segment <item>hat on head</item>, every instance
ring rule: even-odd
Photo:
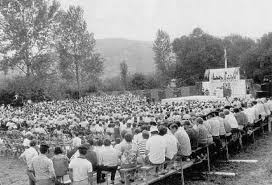
[[[156,126],[152,126],[150,129],[151,134],[153,132],[159,132],[157,127]]]
[[[88,144],[84,144],[80,146],[77,148],[80,150],[86,150],[90,147],[89,146]]]

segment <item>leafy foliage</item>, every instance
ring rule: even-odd
[[[158,30],[156,38],[153,44],[154,58],[156,64],[157,70],[157,72],[164,76],[166,78],[172,77],[174,57],[172,52],[170,38],[168,34],[164,31],[162,30]]]
[[[124,61],[120,63],[120,73],[121,79],[124,89],[128,88],[127,87],[128,70],[128,65],[127,67],[126,61]]]
[[[61,72],[63,78],[70,82],[76,82],[78,91],[92,80],[93,81],[97,80],[103,71],[103,59],[99,53],[94,53],[95,41],[93,34],[88,32],[86,23],[83,17],[83,9],[80,7],[70,6],[67,12],[62,12],[61,16],[60,21],[61,22],[59,31],[58,31],[60,38],[58,45],[58,51],[60,58],[59,64],[59,68]]]
[[[223,61],[224,49],[221,40],[217,38],[205,33],[201,29],[197,28],[188,36],[182,36],[181,38],[177,38],[173,41],[172,46],[173,44],[173,50],[177,57],[176,64],[175,78],[185,81],[188,79],[195,79],[192,81],[198,81],[203,79],[203,75],[206,69],[211,68],[216,68],[223,67],[224,62]]]
[[[11,0],[7,1],[1,1],[1,5],[0,12],[1,12],[0,29],[2,33],[0,39],[1,46],[0,47],[0,52],[4,57],[0,64],[1,69],[7,71],[10,69],[18,68],[29,77],[30,76],[41,75],[39,74],[46,75],[48,72],[52,74],[52,67],[53,63],[48,56],[55,44],[54,39],[55,35],[54,30],[58,27],[58,23],[57,19],[60,5],[56,0],[51,3],[46,0]]]

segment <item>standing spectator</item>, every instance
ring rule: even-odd
[[[91,138],[88,142],[89,144],[89,148],[86,155],[86,159],[91,162],[93,167],[93,171],[96,171],[98,163],[98,158],[96,152],[94,150],[94,142]]]
[[[78,136],[78,133],[73,134],[76,136],[72,139],[72,147],[75,148],[80,146],[81,144],[81,140]]]
[[[35,174],[36,184],[37,185],[54,185],[55,183],[55,173],[52,160],[47,157],[47,156],[49,153],[49,146],[47,145],[41,145],[40,148],[40,155],[37,156],[33,158],[33,159],[30,166],[30,171],[31,171]]]
[[[34,175],[31,171],[30,172],[32,159],[38,156],[38,153],[36,149],[35,150],[36,143],[37,142],[33,140],[31,141],[30,142],[30,147],[23,152],[20,156],[19,159],[23,159],[26,162],[27,166],[27,173],[29,177],[29,185],[35,185],[34,176]]]
[[[72,182],[72,185],[87,185],[92,184],[93,180],[92,178],[92,174],[93,170],[91,162],[88,161],[85,156],[86,156],[87,152],[87,147],[83,145],[78,148],[80,156],[76,158],[72,159],[69,165],[69,175]]]
[[[68,174],[68,170],[69,160],[67,156],[62,154],[64,153],[60,147],[56,147],[54,151],[54,155],[52,159],[55,172],[56,178],[56,179],[58,182],[62,182],[63,180],[64,175],[66,175]]]

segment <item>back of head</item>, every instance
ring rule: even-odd
[[[94,145],[94,140],[93,139],[89,139],[88,142],[89,145],[92,146]]]
[[[122,130],[121,133],[121,137],[124,138],[125,134],[126,136],[127,130]]]
[[[40,147],[40,150],[41,154],[46,154],[49,150],[49,146],[44,144],[43,143]]]
[[[30,146],[33,147],[35,147],[37,143],[36,142],[35,140],[31,140],[30,142]]]
[[[102,146],[103,144],[103,140],[101,139],[100,138],[97,142],[97,146]]]
[[[125,141],[129,143],[131,143],[133,138],[132,134],[130,133],[126,133],[124,137]]]
[[[233,109],[234,113],[238,113],[240,110],[237,108],[235,108]]]
[[[87,153],[88,148],[86,146],[82,145],[78,148],[78,150],[80,155],[86,155]]]
[[[142,132],[142,135],[143,139],[148,139],[149,137],[149,132],[145,130]]]
[[[63,152],[61,148],[60,147],[56,147],[54,151],[55,156],[56,155],[64,153]]]
[[[203,124],[203,119],[200,117],[199,116],[196,120],[197,123],[199,124]]]
[[[222,112],[220,112],[219,115],[221,118],[225,118],[225,114]]]
[[[159,133],[159,135],[164,136],[167,132],[167,128],[164,126],[162,125],[158,127]]]
[[[224,110],[224,114],[227,115],[231,114],[230,113],[229,110]]]
[[[176,126],[181,127],[181,122],[179,121],[175,121],[175,125],[178,125]]]
[[[111,145],[111,141],[109,139],[105,139],[104,142],[104,146],[110,146]]]
[[[115,140],[115,144],[117,144],[121,143],[121,138],[116,138]]]
[[[141,132],[140,128],[136,128],[134,132],[136,133],[134,134],[139,134]]]

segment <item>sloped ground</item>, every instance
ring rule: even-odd
[[[204,181],[187,181],[186,184],[189,185],[267,185],[272,184],[272,133],[263,137],[258,138],[256,143],[251,145],[247,148],[246,152],[242,152],[230,158],[233,159],[239,159],[243,160],[247,159],[258,160],[258,163],[240,163],[216,164],[212,169],[213,171],[228,172],[233,172],[237,174],[235,177],[213,176],[209,176],[209,178]]]
[[[267,185],[272,184],[272,133],[265,136],[265,138],[260,137],[254,145],[252,144],[249,146],[246,152],[242,152],[231,158],[232,159],[255,159],[259,161],[256,163],[242,163],[216,164],[211,169],[215,171],[234,172],[238,175],[234,177],[213,176],[209,176],[209,178],[204,181],[194,181],[186,179],[185,185]],[[26,174],[26,170],[25,165],[21,162],[17,160],[0,157],[0,185],[28,185],[28,180]],[[178,177],[176,176],[167,179],[163,182],[157,184],[169,184],[173,185],[178,184]]]

